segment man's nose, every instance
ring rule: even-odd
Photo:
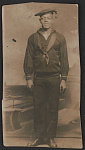
[[[44,18],[44,21],[47,22],[49,20],[46,18]]]

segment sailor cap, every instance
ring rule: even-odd
[[[53,9],[47,9],[43,10],[35,14],[35,16],[41,16],[48,13],[53,13],[51,14],[56,13],[57,15],[57,10]]]

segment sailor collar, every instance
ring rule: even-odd
[[[51,35],[54,33],[56,33],[56,30],[52,29],[51,30],[51,31],[47,39],[45,39],[45,37],[43,35],[44,30],[45,29],[41,28],[36,32],[39,34],[43,36],[45,40],[48,40],[50,36],[51,38]]]

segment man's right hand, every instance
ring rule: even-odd
[[[27,88],[32,88],[33,84],[33,80],[29,79],[31,80],[27,80]]]

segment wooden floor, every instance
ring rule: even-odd
[[[58,148],[82,148],[82,146],[81,139],[79,138],[56,138],[55,140],[57,144]],[[31,142],[31,139],[27,138],[6,138],[4,142],[4,145],[7,146],[14,146],[27,147],[27,144]],[[39,145],[39,147],[50,147],[47,145]]]
[[[82,139],[80,129],[80,123],[78,122],[76,123],[70,123],[66,125],[59,125],[58,127],[57,134],[55,140],[59,148],[82,148]],[[7,146],[22,146],[27,147],[27,144],[29,144],[36,138],[32,138],[34,137],[33,125],[33,121],[28,122],[22,123],[22,127],[20,129],[16,130],[6,131],[4,129],[4,135],[3,137],[4,141],[4,145]],[[48,147],[48,145],[39,145],[39,147]]]

